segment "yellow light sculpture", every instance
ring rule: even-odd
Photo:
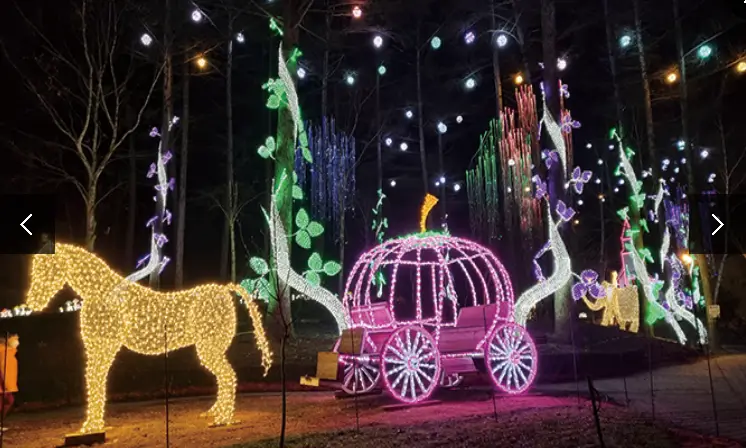
[[[582,298],[587,307],[593,311],[603,311],[601,326],[616,326],[623,330],[637,333],[639,329],[639,305],[637,287],[631,286],[624,288],[617,287],[617,271],[611,273],[611,283],[605,281],[602,286],[606,289],[606,297],[592,301],[583,296]]]
[[[421,208],[420,225],[420,231],[424,233],[427,229],[427,218],[429,214],[432,209],[438,202],[438,198],[430,194],[427,194],[424,200],[423,204]]]
[[[172,292],[157,292],[136,283],[128,283],[101,259],[84,249],[73,245],[56,243],[55,254],[32,256],[31,283],[25,302],[33,311],[41,311],[66,283],[83,299],[80,317],[81,333],[86,353],[87,416],[80,431],[86,433],[103,431],[107,376],[116,355],[122,346],[142,354],[156,355],[194,345],[201,362],[216,378],[218,387],[217,400],[207,414],[212,416],[216,425],[230,424],[233,418],[236,388],[236,374],[227,359],[226,352],[235,335],[237,322],[233,292],[242,297],[246,303],[253,325],[256,342],[262,354],[262,362],[265,376],[272,363],[272,354],[262,325],[259,308],[250,295],[238,285],[205,284],[188,290]]]

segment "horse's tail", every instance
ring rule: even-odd
[[[270,348],[266,333],[262,324],[262,319],[261,314],[253,296],[247,292],[244,288],[236,284],[228,284],[226,287],[228,291],[233,292],[240,296],[244,301],[248,310],[250,319],[252,322],[256,343],[262,354],[262,365],[264,368],[264,376],[266,376],[272,365],[272,358],[273,354]]]

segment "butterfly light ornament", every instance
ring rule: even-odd
[[[577,194],[582,194],[584,189],[584,185],[590,181],[592,177],[592,172],[588,170],[582,171],[580,167],[575,167],[572,173],[572,176],[569,182],[573,187]]]
[[[571,292],[574,300],[578,301],[587,295],[589,295],[596,299],[601,299],[606,297],[606,289],[598,283],[598,274],[593,270],[588,269],[583,271],[579,277],[580,281],[573,286]]]
[[[547,170],[551,168],[554,163],[560,163],[560,158],[559,153],[555,150],[552,151],[548,150],[542,150],[542,158],[544,159]]]

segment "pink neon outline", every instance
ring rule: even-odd
[[[490,363],[490,344],[486,345],[483,352],[485,362],[485,366],[494,385],[502,391],[512,395],[518,395],[528,390],[535,379],[538,369],[538,354],[533,340],[527,330],[521,326],[513,322],[509,322],[503,324],[496,329],[494,333],[489,335],[491,338],[495,337],[499,331],[505,328],[515,328],[519,329],[523,336],[522,340],[527,340],[532,360],[532,367],[525,385],[521,388],[516,390],[504,387],[499,383],[497,378],[493,375]]]
[[[381,371],[386,387],[395,398],[404,403],[416,404],[421,402],[430,397],[439,384],[441,371],[441,364],[440,355],[435,341],[429,332],[421,327],[414,325],[409,325],[397,329],[388,337],[381,353]],[[433,353],[433,360],[435,363],[436,370],[433,376],[429,389],[426,393],[411,400],[401,396],[399,392],[393,389],[388,377],[386,369],[386,364],[385,355],[386,349],[393,341],[398,334],[410,331],[414,330],[430,341]]]

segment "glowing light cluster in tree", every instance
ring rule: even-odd
[[[235,402],[236,376],[226,357],[226,352],[236,332],[236,307],[233,292],[241,296],[249,311],[257,345],[261,352],[265,376],[272,363],[272,354],[262,325],[259,308],[246,291],[237,285],[206,284],[187,290],[165,293],[155,291],[133,282],[125,288],[118,288],[126,280],[95,255],[82,248],[57,242],[54,255],[35,255],[32,260],[31,283],[26,299],[27,306],[34,311],[42,311],[66,284],[79,294],[84,303],[80,312],[81,335],[86,353],[87,416],[80,431],[84,433],[103,431],[107,376],[117,353],[123,346],[135,352],[148,355],[158,355],[194,344],[201,363],[217,378],[218,392],[216,402],[208,412],[214,419],[215,424],[228,424],[232,422]]]

